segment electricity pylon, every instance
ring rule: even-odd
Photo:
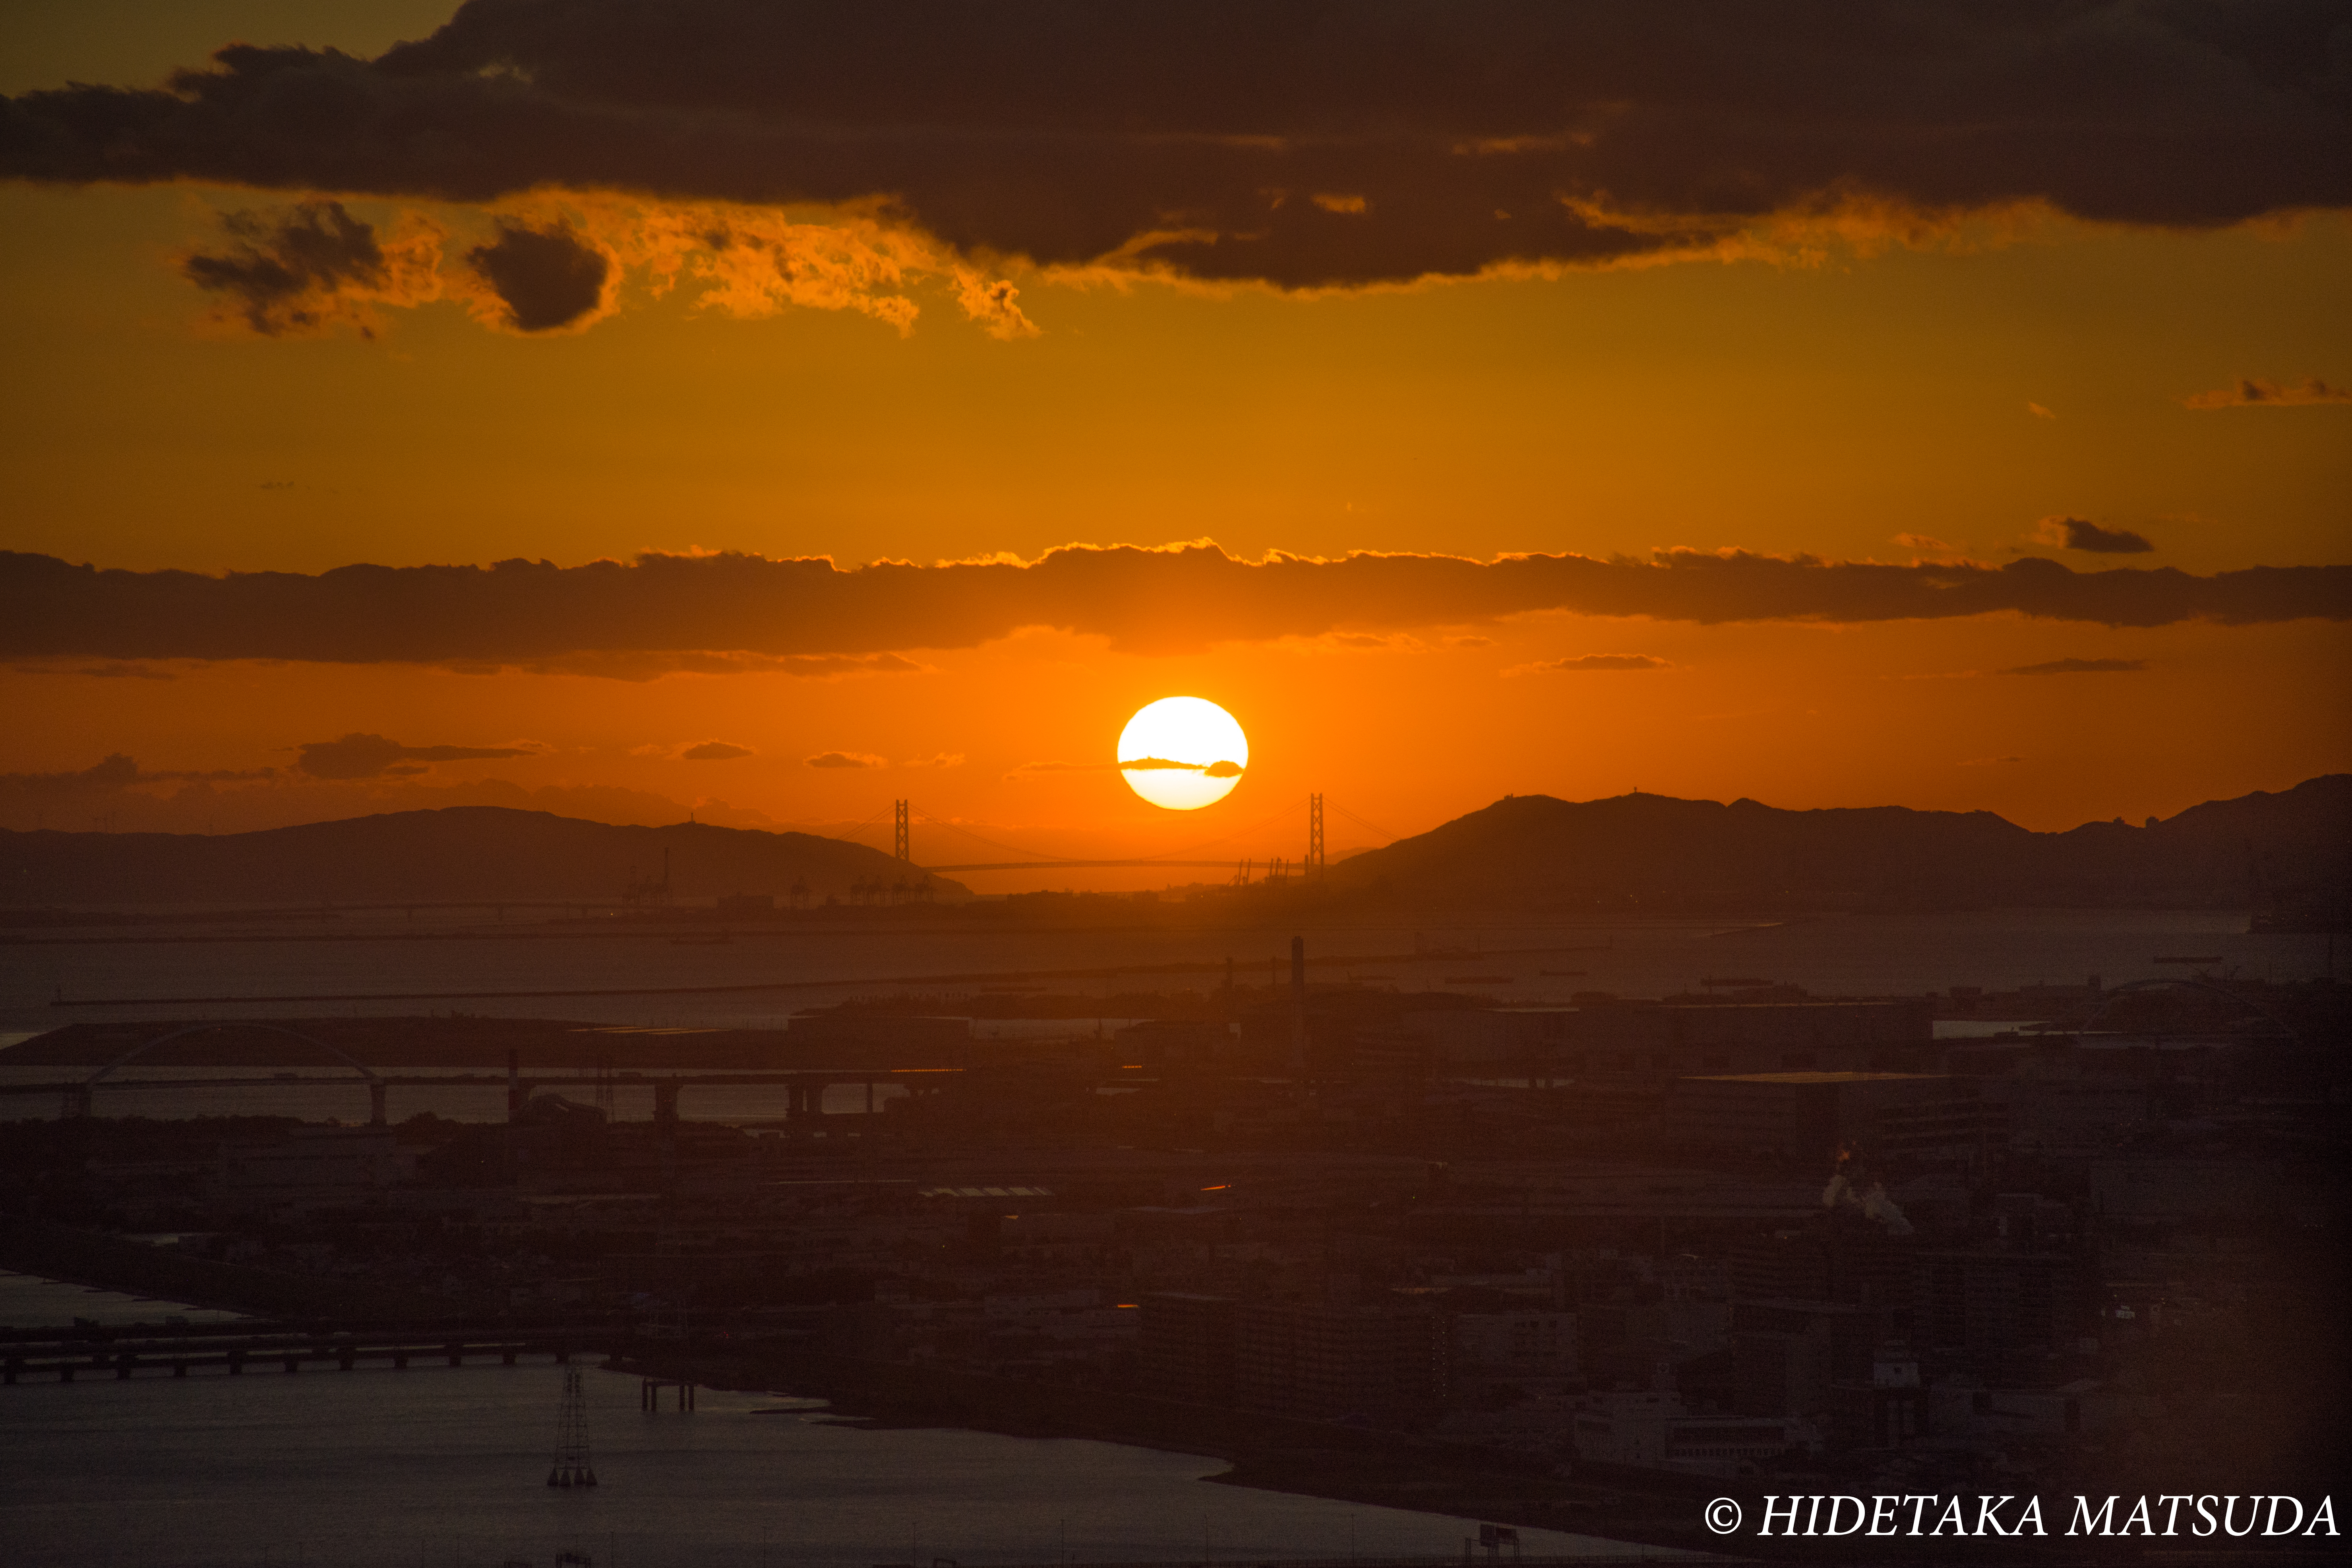
[[[582,1368],[567,1364],[560,1409],[558,1442],[547,1483],[550,1488],[596,1487],[598,1482],[591,1463],[586,1422],[586,1405]]]

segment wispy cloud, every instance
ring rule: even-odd
[[[37,676],[64,676],[100,679],[127,679],[161,681],[177,679],[173,672],[150,663],[120,661],[98,665],[87,665],[58,661],[37,661],[16,664],[10,667],[13,673]]]
[[[803,759],[803,764],[809,768],[824,770],[852,769],[880,769],[888,767],[888,760],[879,755],[835,751],[827,751]]]
[[[2037,402],[2029,401],[2025,405],[2028,412],[2033,416],[2042,420],[2053,421],[2058,417],[2054,412],[2048,407]]]
[[[709,740],[687,747],[678,753],[680,760],[698,762],[735,760],[755,754],[753,748],[717,740]]]
[[[334,741],[305,743],[298,748],[296,769],[317,779],[354,780],[422,773],[431,763],[461,761],[505,759],[538,754],[536,746],[467,747],[449,745],[411,746],[372,732],[351,732]]]
[[[576,676],[641,683],[677,674],[709,676],[780,675],[800,679],[832,680],[862,676],[920,673],[925,667],[898,653],[776,655],[748,650],[638,649],[583,650],[509,660],[454,658],[427,661],[456,673],[489,675],[514,668],[536,674]]]
[[[1921,554],[1940,557],[1947,557],[1962,553],[1963,547],[1942,540],[1935,536],[1914,532],[1903,532],[1893,536],[1893,542]]]
[[[1654,670],[1673,668],[1671,661],[1645,655],[1629,654],[1591,654],[1529,663],[1509,668],[1502,672],[1505,676],[1518,676],[1549,672],[1617,671]]]
[[[2232,385],[2197,394],[2182,400],[2185,407],[2205,410],[2236,407],[2303,406],[2352,403],[2352,388],[2332,384],[2315,375],[2297,382],[2283,384],[2261,378],[2242,378]]]
[[[145,770],[130,755],[115,752],[88,769],[46,773],[17,773],[0,774],[0,798],[37,799],[44,796],[110,791],[159,784],[188,784],[266,781],[280,777],[279,770],[269,767],[237,770]]]
[[[2144,672],[2149,668],[2148,661],[2141,659],[2068,658],[2039,663],[2002,668],[1996,673],[2015,676],[2036,676]]]
[[[1021,763],[1002,775],[1006,782],[1015,782],[1045,774],[1066,773],[1111,771],[1115,764],[1073,763],[1061,760],[1043,760]]]

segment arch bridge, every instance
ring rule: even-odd
[[[385,1124],[387,1081],[367,1066],[330,1043],[287,1026],[260,1021],[216,1020],[186,1026],[147,1039],[99,1068],[85,1079],[67,1089],[65,1114],[72,1118],[91,1116],[95,1091],[119,1069],[131,1065],[155,1049],[177,1040],[205,1033],[229,1030],[253,1030],[282,1036],[320,1050],[354,1070],[370,1089],[371,1125]],[[274,1079],[215,1080],[224,1087],[283,1081]]]

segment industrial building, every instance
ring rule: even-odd
[[[1823,1069],[1916,1071],[1938,1066],[1931,1002],[1923,998],[1885,1001],[1672,1005],[1612,1001],[1572,1007],[1492,1008],[1414,1015],[1412,1023],[1439,1044],[1448,1066],[1523,1073],[1536,1079],[1664,1088],[1676,1078],[1694,1075]]]
[[[1937,1074],[1811,1070],[1683,1078],[1673,1086],[1669,1113],[1678,1136],[1695,1148],[1759,1157],[1788,1157],[1826,1163],[1842,1148],[1864,1150],[1880,1158],[1966,1153],[1985,1141],[2006,1139],[2006,1106],[1981,1095],[1975,1079]]]
[[[1246,1304],[1240,1314],[1234,1362],[1235,1402],[1243,1407],[1317,1419],[1335,1419],[1350,1415],[1390,1416],[1433,1407],[1444,1397],[1447,1342],[1444,1320],[1417,1304],[1337,1305],[1289,1302]]]
[[[1350,1305],[1279,1301],[1242,1302],[1230,1298],[1166,1292],[1144,1297],[1139,1351],[1145,1384],[1158,1396],[1315,1419],[1358,1415],[1388,1416],[1433,1407],[1445,1394],[1449,1345],[1446,1321],[1413,1301]]]

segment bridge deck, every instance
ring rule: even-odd
[[[268,1366],[294,1373],[307,1365],[331,1365],[348,1372],[362,1363],[379,1363],[403,1370],[414,1361],[455,1366],[496,1356],[501,1364],[515,1365],[524,1356],[543,1356],[561,1363],[603,1342],[601,1335],[570,1332],[460,1332],[421,1331],[399,1333],[339,1336],[268,1334],[234,1338],[213,1335],[100,1341],[62,1339],[17,1342],[0,1349],[0,1387],[38,1378],[71,1383],[84,1377],[127,1380],[141,1373],[184,1377],[197,1369],[222,1368],[229,1376]]]
[[[0,1095],[61,1095],[87,1090],[353,1087],[374,1083],[401,1088],[506,1087],[509,1080],[503,1072],[378,1074],[374,1079],[308,1075],[186,1079],[116,1078],[0,1085]],[[772,1084],[880,1084],[963,1070],[956,1068],[914,1068],[884,1069],[730,1069],[659,1074],[631,1070],[604,1076],[577,1071],[527,1071],[517,1081],[532,1089],[553,1087],[594,1087],[608,1083],[617,1087],[715,1087]]]

